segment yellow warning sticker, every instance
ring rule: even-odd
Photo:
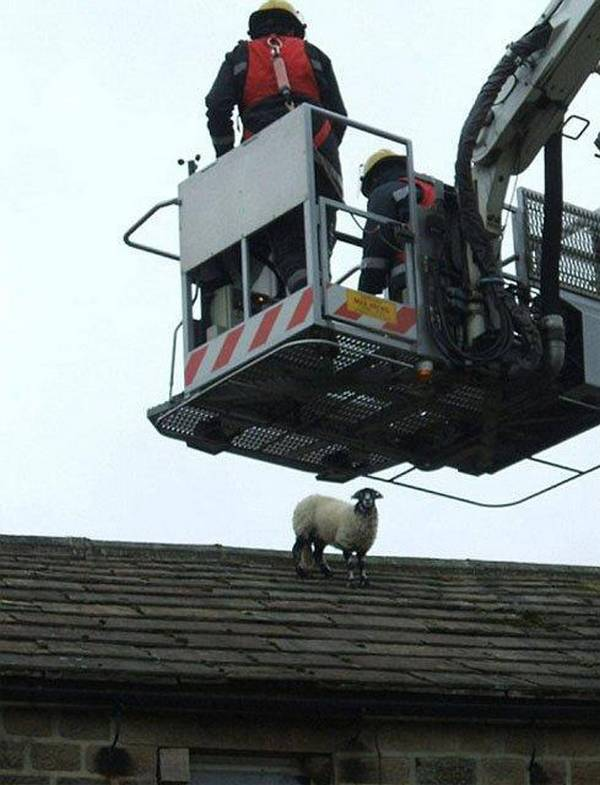
[[[365,293],[352,290],[348,290],[346,296],[346,304],[349,310],[356,312],[361,314],[387,323],[396,321],[396,307],[392,302]]]

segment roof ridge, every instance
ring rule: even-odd
[[[283,550],[199,544],[114,541],[96,540],[83,537],[53,537],[30,535],[14,535],[0,534],[0,552],[18,552],[26,556],[28,551],[40,556],[40,549],[50,552],[64,552],[81,559],[100,556],[123,555],[127,553],[144,554],[148,557],[159,560],[171,557],[188,557],[193,554],[201,555],[208,560],[215,561],[237,557],[282,559],[289,560],[289,551]],[[437,569],[483,571],[503,571],[507,570],[531,573],[541,573],[551,571],[555,573],[578,573],[600,575],[600,566],[555,564],[482,560],[370,555],[369,561],[380,566],[401,566],[406,569],[429,567]]]

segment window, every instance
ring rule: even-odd
[[[232,756],[224,757],[211,757],[202,755],[192,757],[192,776],[191,785],[310,785],[311,780],[304,770],[300,761],[286,758],[243,757]]]

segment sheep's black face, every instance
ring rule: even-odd
[[[365,488],[354,494],[352,498],[358,500],[358,504],[364,511],[368,512],[375,508],[376,500],[383,498],[381,493],[371,488]]]

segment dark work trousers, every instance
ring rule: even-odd
[[[307,286],[303,206],[300,205],[276,220],[268,227],[267,232],[273,257],[273,263],[285,283],[289,294]],[[318,163],[315,164],[316,186],[317,194],[341,201],[343,197],[341,190],[341,169],[336,138],[332,133],[319,150],[337,174],[339,181],[333,181],[332,172],[327,173]],[[328,236],[333,239],[335,228],[335,212],[330,210],[328,216]],[[330,247],[334,246],[331,240]]]
[[[403,291],[406,287],[406,259],[404,249],[396,237],[393,226],[368,219],[363,234],[363,257],[359,282],[359,290],[376,295],[388,287],[391,300],[401,301]],[[368,201],[368,211],[396,220],[405,220],[408,208],[408,190],[405,207],[394,198],[399,189],[399,185],[397,181],[384,183],[373,190]]]

